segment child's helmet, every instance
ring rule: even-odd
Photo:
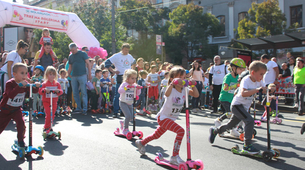
[[[233,58],[230,63],[231,67],[233,65],[234,66],[242,68],[246,68],[246,65],[243,59],[239,58]]]
[[[189,70],[185,70],[186,74],[189,74]]]
[[[40,65],[36,65],[35,68],[36,69],[40,69],[43,73],[44,71],[44,67]]]

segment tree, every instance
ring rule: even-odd
[[[252,6],[249,10],[248,13],[249,15],[244,19],[239,22],[238,27],[238,31],[239,39],[243,39],[250,38],[272,35],[282,34],[285,28],[284,25],[286,22],[286,18],[284,14],[279,7],[279,3],[278,0],[268,0],[259,4],[253,3],[252,2]]]
[[[171,56],[175,63],[180,64],[184,56],[187,56],[191,58],[196,57],[206,57],[211,56],[211,52],[209,48],[204,48],[209,46],[208,43],[208,36],[217,36],[220,32],[220,27],[218,19],[213,15],[209,13],[203,13],[203,7],[191,3],[187,5],[180,5],[174,10],[169,14],[171,21],[168,22],[169,25],[168,30],[169,35],[166,38],[166,51],[171,53]]]

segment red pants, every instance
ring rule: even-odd
[[[14,110],[10,109],[7,109],[1,108],[0,113],[0,135],[9,123],[12,118],[16,123],[17,131],[17,136],[18,142],[22,142],[25,137],[25,130],[26,128],[24,120],[21,109],[19,108]]]
[[[50,103],[48,102],[43,102],[43,104],[45,111],[45,122],[44,129],[49,129],[51,126],[51,116],[50,107]],[[54,121],[56,109],[57,109],[57,100],[53,100],[52,103],[53,107],[52,110],[53,108],[52,113],[52,117],[53,121]]]
[[[42,46],[41,49],[41,51],[39,55],[39,58],[41,58],[45,52],[44,53],[45,49],[44,51],[44,46]],[[54,54],[52,49],[51,48],[50,54],[51,56]],[[52,57],[53,62],[55,59]]]
[[[172,120],[167,118],[161,121],[160,120],[159,116],[158,118],[158,123],[159,125],[155,132],[151,135],[148,136],[141,141],[141,142],[143,146],[147,144],[149,142],[160,137],[168,130],[175,132],[177,135],[174,144],[173,152],[173,156],[175,156],[179,154],[180,146],[185,132],[183,128]]]
[[[158,98],[158,92],[159,94],[158,86],[152,86],[148,88],[150,89],[149,90],[148,97],[151,98],[152,98],[153,95],[154,97],[154,99],[157,100]]]

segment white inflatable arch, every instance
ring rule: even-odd
[[[76,14],[67,12],[59,11],[31,6],[21,4],[6,2],[0,0],[0,28],[8,24],[18,26],[28,27],[35,28],[47,28],[53,31],[64,32],[70,37],[72,41],[80,47],[86,46],[92,49],[96,49],[100,48],[100,44],[96,38],[92,34]]]

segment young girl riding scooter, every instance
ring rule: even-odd
[[[50,131],[54,131],[50,128],[51,126],[51,122],[50,103],[50,90],[54,91],[56,93],[52,95],[52,106],[53,111],[56,111],[57,107],[58,96],[62,95],[63,91],[62,92],[61,86],[59,82],[57,82],[57,77],[58,77],[56,69],[52,66],[48,66],[46,69],[44,76],[44,82],[39,90],[39,94],[42,95],[42,100],[45,111],[45,121],[44,130],[42,131],[46,131],[48,134]],[[52,120],[54,120],[55,115],[56,114],[52,113]]]
[[[179,153],[180,147],[184,134],[185,130],[179,125],[174,121],[177,119],[184,104],[186,96],[185,95],[185,89],[183,85],[183,81],[186,76],[185,70],[179,66],[174,66],[169,73],[168,87],[167,88],[164,95],[165,101],[162,107],[156,117],[159,125],[154,133],[146,137],[145,139],[136,141],[136,146],[138,147],[140,154],[145,154],[145,145],[152,140],[157,139],[162,135],[168,130],[175,132],[177,135],[174,143],[173,154],[170,159],[170,164],[178,165],[184,161],[180,158]],[[197,88],[193,85],[191,90],[189,90],[189,95],[194,97],[198,97],[199,95]],[[196,84],[194,80],[192,80],[192,84]],[[179,83],[173,84],[174,80]]]

